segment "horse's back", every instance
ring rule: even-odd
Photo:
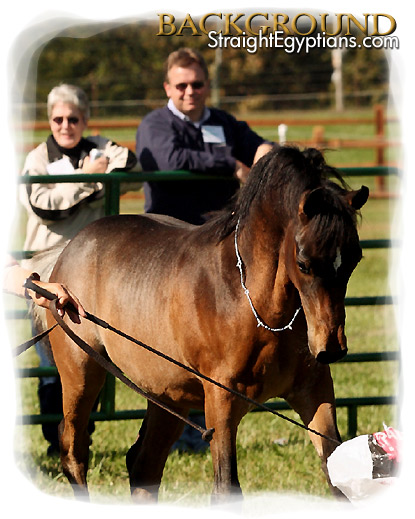
[[[87,311],[108,322],[125,333],[129,334],[179,360],[186,363],[186,355],[180,346],[176,334],[178,323],[195,322],[190,310],[186,312],[183,302],[189,295],[192,276],[190,271],[194,266],[190,244],[194,241],[191,235],[195,227],[175,219],[156,215],[122,215],[104,218],[89,225],[70,242],[61,255],[56,265],[51,279],[65,283],[79,299]],[[103,343],[112,360],[143,387],[159,395],[168,385],[175,387],[180,381],[195,393],[199,393],[193,386],[192,377],[176,367],[135,345],[130,344],[108,332],[86,323],[84,327],[89,340],[96,344]],[[188,330],[190,325],[181,325],[181,329]],[[161,370],[164,374],[161,379],[157,375]],[[159,380],[162,387],[158,387]]]
[[[189,240],[194,226],[166,216],[158,215],[119,215],[121,216],[106,217],[91,224],[81,231],[68,245],[59,258],[53,273],[53,279],[66,283],[85,305],[89,304],[97,309],[104,305],[105,300],[125,305],[135,305],[137,314],[145,317],[147,310],[164,298],[173,282],[173,277],[177,278],[189,265]]]
[[[102,266],[103,262],[108,262],[114,265],[123,264],[136,257],[144,256],[148,258],[148,250],[157,255],[157,250],[171,249],[172,239],[176,242],[185,238],[193,227],[189,224],[163,215],[116,215],[102,218],[88,225],[75,236],[64,250],[59,262],[60,270],[64,266],[94,263]]]
[[[79,232],[80,233],[71,241],[75,243],[93,239],[96,243],[103,242],[110,246],[109,239],[114,245],[121,241],[125,241],[132,238],[137,238],[131,242],[132,246],[138,239],[142,240],[146,238],[150,239],[153,234],[158,241],[164,236],[171,234],[186,234],[190,231],[195,228],[195,226],[165,215],[148,214],[144,215],[125,214],[127,215],[121,215],[107,216],[92,223]]]

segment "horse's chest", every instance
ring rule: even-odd
[[[284,393],[292,381],[293,375],[293,369],[289,362],[285,359],[285,354],[279,349],[283,346],[274,341],[263,343],[255,347],[246,358],[244,367],[241,371],[239,375],[240,380],[245,382],[247,388],[251,388],[250,390],[254,396],[262,401],[274,396],[278,396]]]

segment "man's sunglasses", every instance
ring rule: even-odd
[[[194,81],[196,82],[186,83],[180,83],[175,85],[175,88],[180,91],[183,92],[186,90],[189,85],[191,86],[193,90],[200,90],[205,86],[205,82],[201,81]]]
[[[79,122],[79,118],[74,116],[66,118],[65,118],[61,116],[58,116],[52,119],[55,124],[60,125],[62,124],[64,119],[67,119],[69,125],[77,125]]]

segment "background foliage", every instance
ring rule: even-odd
[[[82,87],[90,97],[93,106],[100,101],[100,112],[92,115],[122,115],[118,107],[118,114],[102,108],[105,104],[130,100],[146,101],[124,113],[131,116],[142,116],[166,97],[162,88],[163,76],[163,63],[170,52],[181,46],[189,46],[200,49],[209,65],[211,76],[218,77],[220,97],[224,99],[238,95],[237,103],[233,100],[234,111],[252,109],[328,108],[332,102],[332,52],[330,48],[319,48],[309,52],[289,53],[280,48],[262,48],[255,54],[247,52],[244,48],[225,48],[219,53],[208,47],[209,40],[207,36],[192,36],[189,30],[182,36],[157,36],[158,28],[157,23],[131,22],[117,26],[92,24],[88,26],[76,26],[66,29],[37,50],[36,66],[32,68],[32,80],[26,83],[23,98],[24,102],[45,103],[47,95],[52,87],[62,82],[74,83]],[[343,51],[343,79],[345,96],[354,95],[348,100],[349,106],[366,105],[369,99],[362,94],[369,93],[371,104],[385,100],[388,90],[388,64],[383,50],[362,49]]]

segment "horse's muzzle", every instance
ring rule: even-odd
[[[317,354],[316,359],[319,362],[323,364],[330,364],[335,362],[343,358],[347,353],[347,348],[343,349],[339,349],[336,351],[321,351]]]
[[[340,360],[346,355],[348,350],[347,345],[347,339],[344,333],[344,326],[340,326],[336,329],[332,330],[327,333],[324,330],[320,329],[320,333],[316,342],[314,342],[315,347],[310,349],[314,354],[315,359],[322,364],[329,364]],[[310,340],[309,345],[312,344]]]

